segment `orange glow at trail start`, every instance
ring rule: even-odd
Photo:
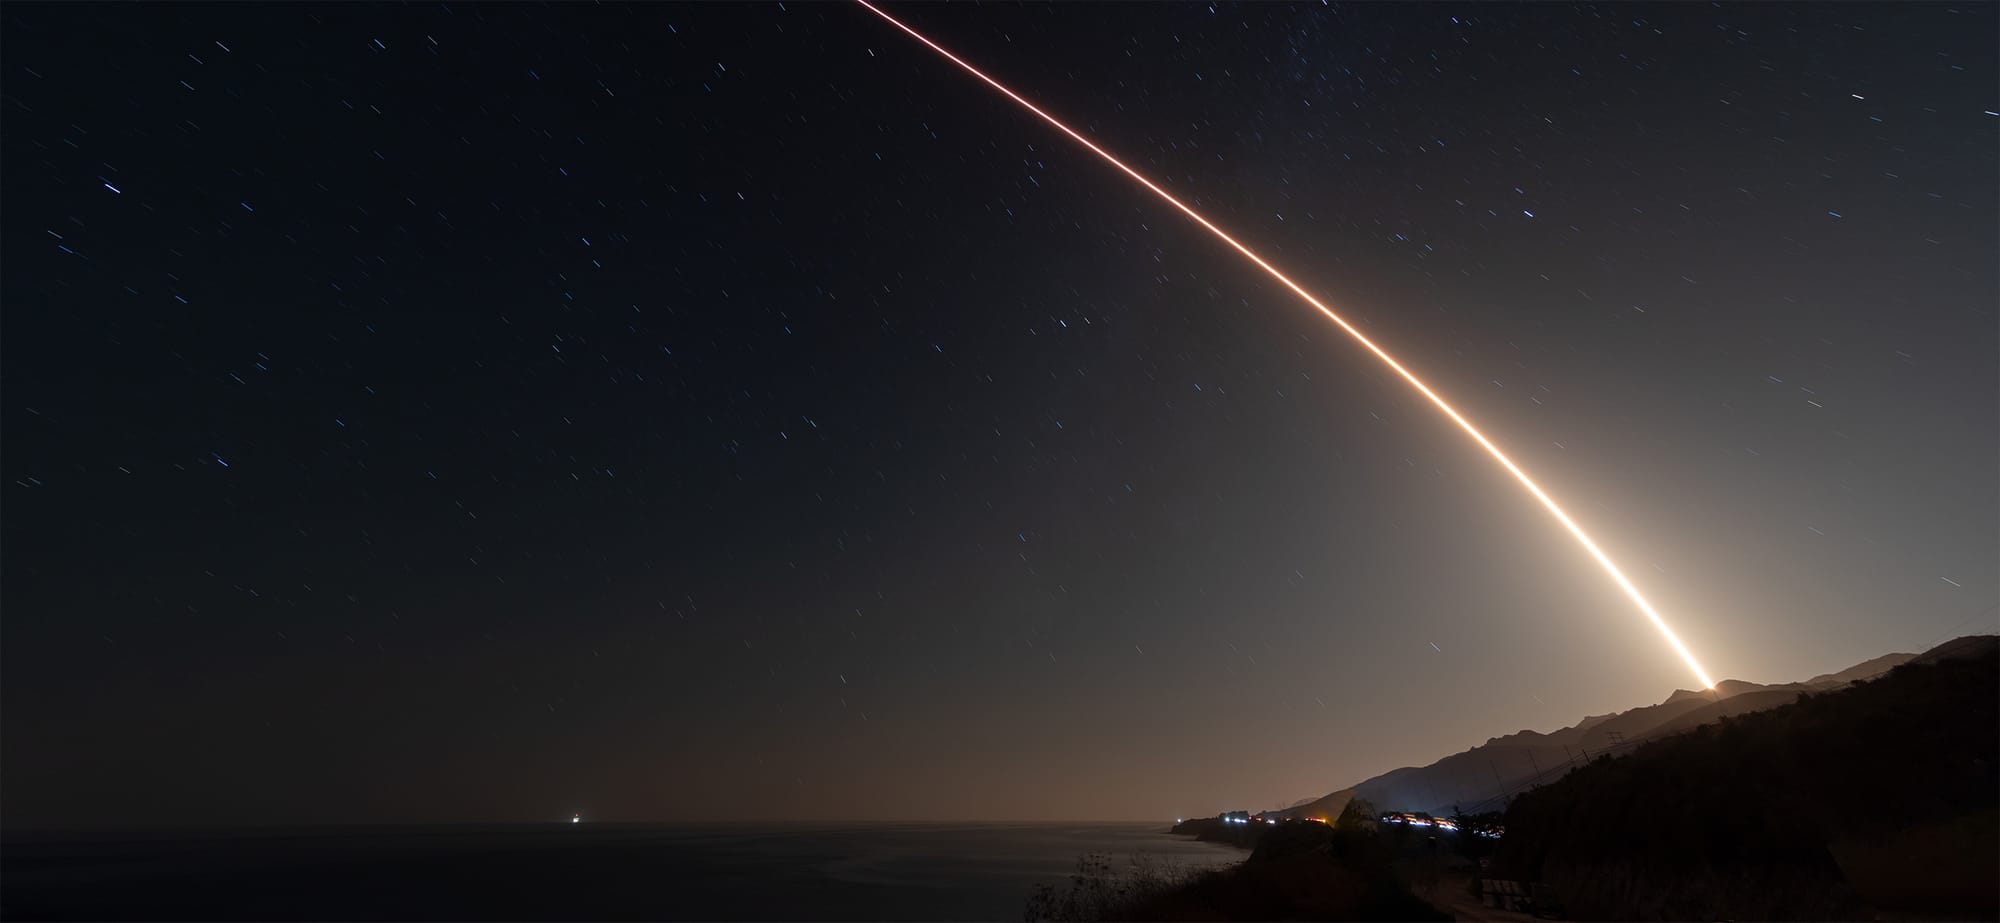
[[[1054,127],[1159,197],[1286,287],[1377,357],[1455,423],[1507,471],[1582,545],[1640,610],[1707,689],[1715,685],[1696,659],[1630,580],[1575,521],[1491,440],[1414,374],[1337,313],[1246,246],[1156,184],[1051,115],[949,51],[866,0],[854,1]]]

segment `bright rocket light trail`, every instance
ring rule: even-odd
[[[1707,690],[1715,685],[1696,659],[1631,581],[1574,520],[1518,466],[1506,454],[1425,383],[1346,320],[1245,245],[1235,239],[1182,201],[1045,111],[922,34],[883,11],[868,0],[854,1],[1062,132],[1159,197],[1281,283],[1381,360],[1455,423],[1503,467],[1586,549],[1652,624]]]

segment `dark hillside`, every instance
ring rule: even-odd
[[[1532,784],[1547,781],[1596,756],[1629,750],[1629,743],[1668,734],[1725,717],[1788,704],[1803,693],[1831,691],[1852,682],[1882,675],[1897,665],[1923,657],[1949,656],[1953,645],[1977,639],[1959,639],[1926,654],[1892,653],[1801,682],[1770,685],[1725,679],[1709,690],[1678,690],[1659,703],[1605,715],[1587,717],[1575,725],[1546,733],[1525,730],[1499,737],[1421,767],[1405,767],[1375,776],[1314,802],[1276,812],[1282,817],[1303,818],[1335,816],[1349,796],[1404,809],[1446,813],[1458,806],[1499,806],[1504,798]]]
[[[2000,643],[1989,637],[1957,641],[1947,657],[1900,666],[1883,677],[1831,692],[1804,695],[1788,706],[1733,716],[1592,764],[1516,798],[1508,810],[1498,873],[1551,884],[1578,919],[1852,919],[1883,911],[1901,917],[1995,918],[2000,912]]]

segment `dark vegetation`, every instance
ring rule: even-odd
[[[2000,918],[2000,647],[1986,637],[1965,657],[1904,665],[1873,681],[1806,697],[1784,707],[1728,718],[1578,769],[1560,780],[1516,797],[1505,813],[1505,837],[1494,860],[1492,876],[1550,884],[1576,918],[1635,920]]]
[[[1080,858],[1076,872],[1064,887],[1041,885],[1030,898],[1024,917],[1028,921],[1088,921],[1141,919],[1133,914],[1135,908],[1150,904],[1190,884],[1200,876],[1199,872],[1176,866],[1155,864],[1138,859],[1124,868],[1116,867],[1107,855],[1092,853]]]
[[[1504,828],[1504,812],[1496,811],[1466,813],[1455,806],[1451,819],[1459,833],[1454,839],[1454,848],[1461,855],[1472,860],[1478,860],[1491,854],[1497,847],[1499,834]]]
[[[1177,831],[1252,848],[1248,859],[1236,866],[1217,871],[1190,872],[1141,867],[1120,876],[1100,857],[1088,857],[1066,889],[1044,888],[1030,902],[1026,916],[1029,921],[1218,920],[1347,920],[1426,921],[1453,919],[1411,893],[1411,873],[1434,857],[1437,843],[1396,831],[1378,831],[1369,820],[1374,809],[1360,802],[1331,826],[1305,820],[1277,824],[1223,825],[1219,821],[1183,823]]]

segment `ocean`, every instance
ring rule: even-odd
[[[1241,851],[1165,833],[1166,824],[1105,823],[674,826],[584,823],[479,827],[331,828],[186,834],[68,834],[8,839],[0,849],[0,919],[299,920],[1018,920],[1037,884],[1065,884],[1084,854],[1101,853],[1120,866],[1141,857],[1156,864],[1213,867],[1241,861]]]

